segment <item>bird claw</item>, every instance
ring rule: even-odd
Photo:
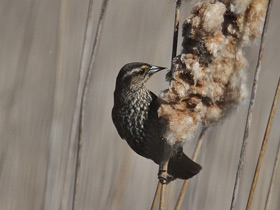
[[[163,176],[164,171],[165,172],[167,171],[165,170],[159,170],[158,177],[160,183],[163,184],[167,184],[174,180],[174,177],[171,175],[167,174],[166,178],[165,176]]]

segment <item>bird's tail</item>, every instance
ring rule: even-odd
[[[186,155],[183,153],[178,157],[177,155],[173,157],[170,158],[168,166],[168,174],[172,175],[174,178],[187,179],[188,179],[199,173],[202,168],[201,166],[192,160]]]

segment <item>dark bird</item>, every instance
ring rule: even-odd
[[[167,123],[162,119],[158,117],[157,111],[160,106],[160,103],[156,95],[145,87],[145,83],[153,74],[166,68],[151,65],[146,63],[135,62],[124,65],[117,76],[114,97],[114,106],[112,110],[112,118],[116,128],[121,138],[127,141],[130,147],[138,154],[144,157],[152,160],[157,164],[162,165],[164,157],[164,150],[166,143],[163,136],[167,129]],[[168,167],[168,180],[170,181],[177,178],[184,179],[188,179],[195,175],[201,170],[201,166],[194,162],[183,153],[183,149],[181,144],[171,147],[170,157]]]

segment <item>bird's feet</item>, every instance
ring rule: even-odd
[[[158,178],[160,183],[163,184],[167,184],[174,180],[175,178],[171,175],[167,173],[167,176],[162,175],[167,172],[165,171],[167,170],[164,170],[160,169],[158,173]]]
[[[169,175],[167,172],[169,159],[172,151],[173,146],[171,145],[166,141],[164,141],[164,145],[163,156],[162,160],[159,165],[159,169],[158,176],[159,182],[162,184],[167,184],[171,181],[174,180],[173,176]]]

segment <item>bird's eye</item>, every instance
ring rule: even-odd
[[[145,71],[146,70],[141,68],[139,72],[142,74],[145,72]]]

